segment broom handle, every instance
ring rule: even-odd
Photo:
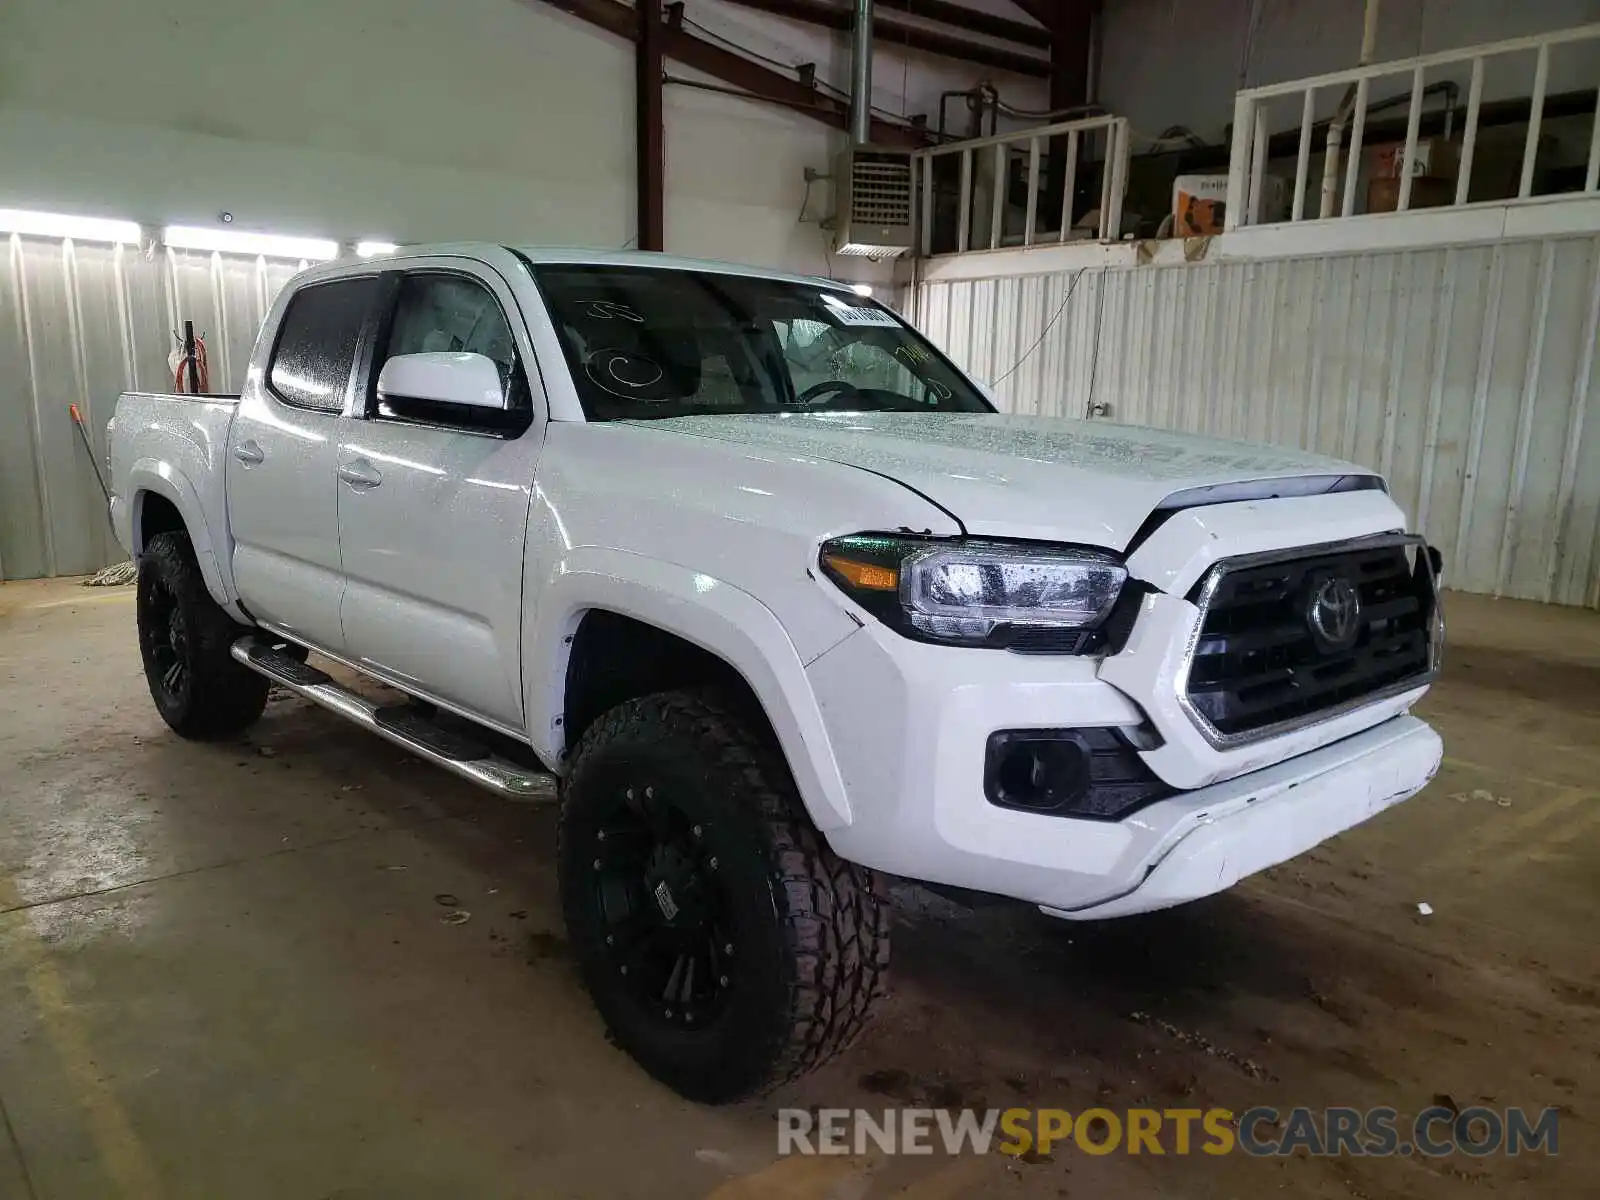
[[[97,481],[105,498],[108,509],[111,502],[110,494],[86,431],[80,411],[75,403],[68,405],[72,420],[80,435],[80,439],[84,445]]]

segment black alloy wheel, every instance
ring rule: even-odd
[[[701,1028],[721,1014],[728,994],[736,951],[730,918],[733,901],[719,875],[720,861],[707,845],[704,826],[643,772],[641,777],[615,793],[610,813],[601,812],[594,836],[593,880],[589,893],[610,959],[643,1012],[658,1011],[664,1023]]]
[[[146,610],[141,626],[144,655],[153,666],[152,686],[161,688],[161,696],[170,706],[181,707],[187,697],[190,684],[190,647],[181,611],[177,599],[164,580],[157,576],[152,578],[144,601]]]
[[[259,718],[265,706],[269,683],[265,678],[231,658],[231,645],[251,629],[234,621],[209,594],[186,532],[170,531],[153,535],[140,554],[135,601],[140,651],[151,695],[161,716],[174,731],[187,738],[212,739],[235,735]]]
[[[891,909],[875,873],[838,858],[809,820],[772,735],[740,700],[712,692],[666,692],[627,701],[600,717],[581,737],[563,777],[557,858],[568,937],[585,984],[616,1042],[656,1078],[692,1100],[719,1104],[762,1092],[812,1069],[849,1045],[865,1026],[874,1001],[886,991]]]

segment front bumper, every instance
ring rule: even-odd
[[[849,802],[850,822],[826,831],[831,846],[846,859],[902,876],[1024,899],[1065,917],[1111,916],[1163,907],[1222,890],[1247,875],[1295,856],[1420,790],[1436,772],[1443,751],[1437,734],[1409,714],[1426,683],[1238,744],[1213,745],[1182,705],[1189,650],[1203,613],[1186,596],[1207,571],[1222,561],[1339,544],[1402,530],[1405,517],[1382,490],[1214,504],[1175,512],[1128,557],[1130,576],[1151,585],[1124,646],[1110,657],[1032,656],[913,642],[875,622],[858,629],[805,668]],[[1142,763],[1178,793],[1113,822],[998,807],[984,795],[984,761],[988,736],[999,730],[1141,728]]]
[[[1406,716],[1297,759],[1154,805],[1170,812],[1138,816],[1170,821],[1161,839],[1134,862],[1119,865],[1120,876],[1137,876],[1127,890],[1076,907],[1041,906],[1052,916],[1073,919],[1113,917],[1164,908],[1225,890],[1243,878],[1294,857],[1415,794],[1433,778],[1441,760],[1443,746],[1436,732],[1417,718]]]
[[[994,729],[1139,725],[1147,715],[1123,692],[1099,676],[1095,658],[1033,657],[913,643],[879,626],[866,626],[812,663],[807,669],[851,803],[852,823],[827,832],[832,849],[851,861],[910,878],[1014,897],[1074,917],[1113,916],[1176,904],[1224,889],[1245,876],[1292,857],[1415,793],[1431,779],[1443,754],[1439,738],[1425,723],[1408,715],[1365,715],[1370,727],[1273,764],[1155,802],[1116,822],[1080,819],[999,808],[983,794],[986,735]]]

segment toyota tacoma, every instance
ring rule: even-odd
[[[725,1102],[804,1073],[853,1039],[885,984],[890,923],[885,876],[1019,899],[1061,919],[1110,918],[1195,900],[1300,853],[1419,791],[1439,766],[1440,738],[1410,711],[1436,675],[1441,647],[1437,559],[1370,470],[1305,453],[1111,424],[1010,415],[897,314],[838,282],[659,256],[456,244],[318,267],[296,276],[270,306],[239,396],[123,395],[110,436],[114,527],[137,563],[139,644],[155,707],[182,737],[234,737],[262,714],[270,684],[286,689],[465,778],[512,798],[560,794],[557,872],[568,933],[583,980],[616,1040],[652,1074],[688,1097]],[[406,698],[374,701],[361,676]]]

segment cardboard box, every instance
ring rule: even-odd
[[[1451,206],[1454,202],[1455,183],[1451,180],[1425,176],[1413,179],[1408,209],[1416,209]],[[1366,213],[1397,212],[1401,182],[1399,178],[1375,177],[1368,183]]]
[[[1173,196],[1174,237],[1203,236],[1222,233],[1224,228],[1228,179],[1226,174],[1212,175],[1178,175],[1174,181]],[[1263,192],[1260,217],[1263,222],[1277,221],[1287,215],[1287,185],[1283,179],[1267,174],[1263,180]]]
[[[1224,175],[1179,175],[1174,179],[1173,192],[1174,237],[1202,236],[1221,233],[1224,225],[1228,177]]]
[[[1408,173],[1414,178],[1454,179],[1458,160],[1458,153],[1455,144],[1439,139],[1422,139],[1417,142],[1409,161],[1405,161],[1404,142],[1377,147],[1374,154],[1373,179],[1398,179]]]

